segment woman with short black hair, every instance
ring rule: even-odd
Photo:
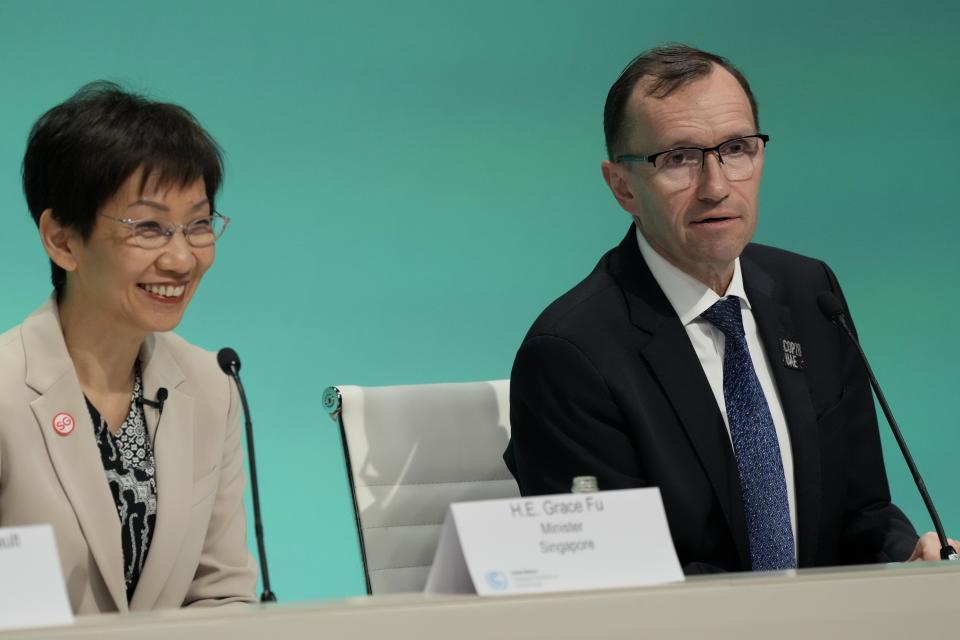
[[[218,145],[185,109],[131,94],[112,83],[91,83],[41,117],[30,132],[22,169],[26,199],[51,265],[54,294],[22,324],[0,336],[0,526],[50,523],[54,528],[71,605],[77,614],[255,601],[256,572],[247,545],[238,397],[212,355],[172,334],[215,255],[215,244],[230,221],[214,209],[223,171]]]

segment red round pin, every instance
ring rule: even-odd
[[[71,434],[75,426],[75,422],[73,417],[69,413],[61,412],[54,416],[52,424],[54,431],[61,436],[66,436]]]

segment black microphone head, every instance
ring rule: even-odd
[[[226,347],[220,350],[217,354],[217,360],[220,367],[223,372],[228,375],[232,375],[240,370],[240,361],[236,352],[232,348]]]
[[[832,292],[828,291],[823,291],[817,295],[817,303],[821,311],[829,320],[834,321],[844,316],[844,311],[840,302]]]
[[[158,402],[162,404],[168,397],[168,390],[164,387],[159,387],[157,391],[156,397]]]

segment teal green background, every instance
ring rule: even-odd
[[[42,302],[49,289],[47,264],[21,194],[19,169],[28,130],[39,115],[92,79],[109,79],[191,109],[227,151],[227,177],[219,207],[234,219],[212,268],[178,331],[211,351],[228,344],[240,352],[254,419],[272,581],[283,601],[339,597],[363,593],[363,581],[337,430],[321,408],[320,393],[330,383],[370,385],[507,378],[516,346],[539,310],[589,272],[601,253],[621,240],[629,222],[601,181],[603,100],[618,72],[637,51],[673,39],[725,54],[745,71],[758,97],[763,131],[770,133],[757,240],[823,258],[836,269],[864,342],[950,532],[960,532],[960,505],[952,490],[957,422],[958,210],[960,119],[956,45],[960,40],[960,8],[944,2],[535,2],[491,0],[465,2],[101,1],[0,0],[0,291],[0,326],[11,327]],[[893,498],[923,531],[932,527],[883,426]]]

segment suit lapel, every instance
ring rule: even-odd
[[[819,441],[816,418],[804,371],[788,368],[783,364],[781,339],[796,339],[791,310],[777,300],[775,283],[769,275],[746,257],[740,257],[745,287],[780,397],[790,438],[793,457],[795,493],[797,506],[798,554],[799,566],[812,566],[815,562],[820,513],[820,495],[821,491]]]
[[[127,611],[127,603],[119,516],[104,471],[92,421],[80,385],[64,342],[56,307],[51,299],[24,322],[22,331],[27,371],[26,384],[39,395],[30,404],[46,444],[52,465],[76,516],[89,550],[118,610]],[[53,429],[54,418],[67,413],[74,422],[74,429],[67,435],[61,435]]]
[[[145,407],[149,436],[153,439],[157,480],[157,523],[143,571],[130,604],[131,611],[151,609],[158,599],[175,564],[187,529],[192,502],[194,415],[193,399],[180,388],[185,377],[163,340],[150,335],[141,352],[144,394],[147,399],[156,398],[159,387],[167,388],[168,396],[161,415],[153,408]]]
[[[684,327],[644,261],[637,245],[633,226],[615,254],[611,270],[624,289],[632,323],[650,336],[638,355],[646,360],[659,381],[693,447],[710,482],[726,519],[743,567],[750,567],[749,546],[735,461],[728,436],[714,396]]]

